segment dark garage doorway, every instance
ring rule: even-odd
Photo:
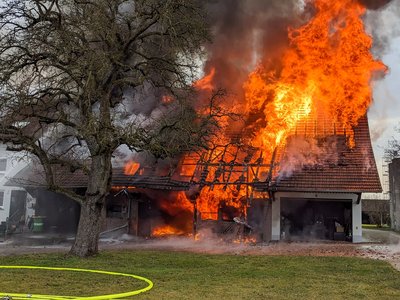
[[[282,239],[289,240],[311,240],[315,239],[322,240],[351,240],[352,218],[351,214],[352,208],[352,201],[334,200],[281,198],[281,233]]]

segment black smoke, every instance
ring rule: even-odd
[[[216,72],[213,84],[218,88],[224,88],[239,98],[242,97],[242,85],[257,63],[261,62],[266,69],[275,71],[275,74],[279,74],[281,57],[284,50],[288,45],[288,28],[296,28],[307,22],[315,13],[313,6],[313,1],[287,0],[208,0],[207,5],[214,36],[212,44],[207,47],[208,58],[205,67],[205,72],[208,73],[215,66]],[[396,0],[353,0],[359,2],[373,14],[378,14]],[[367,17],[365,21],[369,24],[376,23],[370,27],[375,40],[375,50],[379,51],[386,47],[384,39],[385,34],[380,31],[383,27],[376,24],[379,19],[373,20]],[[378,26],[380,32],[376,29],[374,25]]]
[[[268,58],[268,62],[262,64],[274,64],[280,61],[279,57],[288,43],[288,28],[297,26],[301,21],[299,17],[301,9],[298,0],[277,1],[273,0],[219,0],[209,1],[208,9],[214,36],[213,43],[207,48],[208,58],[205,69],[207,74],[214,66],[217,72],[214,79],[214,85],[218,88],[225,88],[231,93],[240,97],[242,85],[249,73],[254,69],[256,62],[263,58]]]
[[[391,2],[393,1],[391,0],[358,0],[360,3],[368,9],[372,10],[376,10],[380,9],[384,7]]]

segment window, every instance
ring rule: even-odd
[[[0,207],[4,206],[3,205],[4,199],[4,191],[0,191]]]
[[[5,173],[7,168],[7,159],[3,158],[1,159],[0,160],[0,171],[1,173]]]

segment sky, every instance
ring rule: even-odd
[[[395,131],[395,127],[400,125],[400,13],[400,0],[394,0],[391,4],[381,11],[373,12],[367,19],[367,28],[372,31],[377,42],[373,53],[380,58],[389,68],[388,73],[384,78],[373,83],[373,103],[369,111],[369,117],[371,135],[377,166],[382,176],[382,170],[384,150],[387,146],[390,139],[396,138],[400,139],[400,133]],[[385,177],[382,177],[383,185],[385,185]],[[381,39],[385,41],[379,45]],[[369,17],[372,21],[368,24]]]

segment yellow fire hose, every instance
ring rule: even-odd
[[[76,300],[80,299],[85,300],[96,300],[115,299],[119,299],[128,297],[136,295],[150,290],[153,286],[153,282],[146,278],[137,275],[114,272],[98,270],[83,269],[73,268],[51,267],[27,266],[0,266],[0,269],[37,269],[42,270],[65,271],[82,272],[103,274],[117,276],[122,276],[129,277],[146,282],[148,286],[139,290],[121,293],[105,295],[85,297],[73,296],[46,295],[32,294],[24,294],[10,293],[0,292],[0,299],[8,299],[5,297],[10,297],[10,299],[15,300],[31,299],[54,300],[64,300],[68,299],[72,300]]]

